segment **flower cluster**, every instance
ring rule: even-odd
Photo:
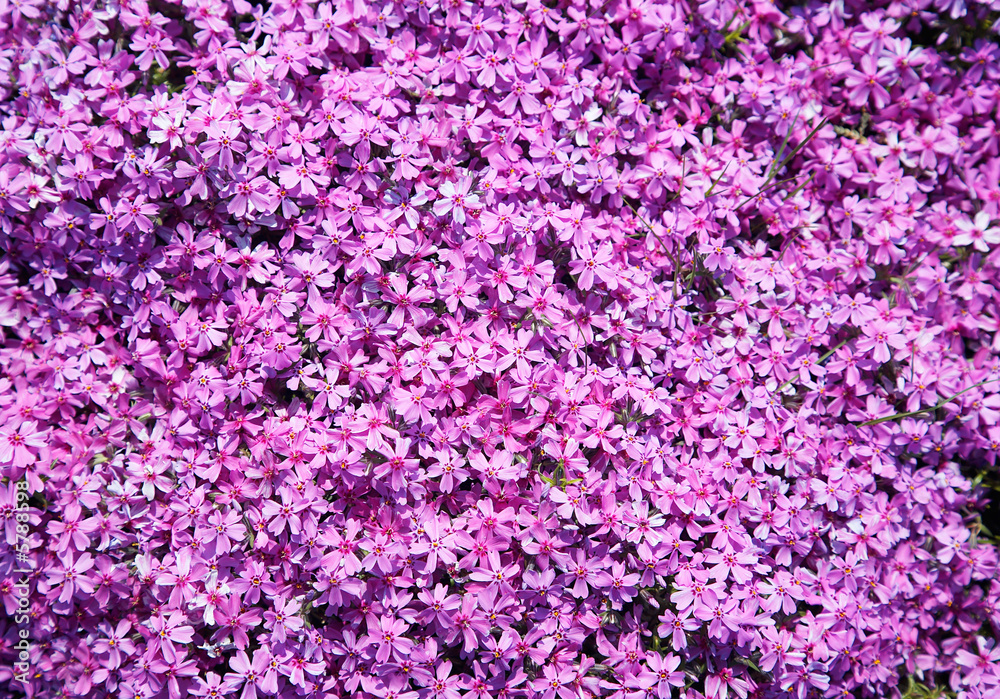
[[[16,489],[25,482],[30,495],[32,672],[23,691],[35,697],[378,697],[383,699],[897,697],[906,686],[937,688],[962,699],[994,697],[1000,685],[1000,582],[989,500],[1000,443],[1000,63],[997,0],[754,1],[714,0],[274,0],[7,0],[0,7],[0,467],[0,593],[10,614],[18,605]],[[19,631],[0,617],[0,684],[22,691],[11,669]]]

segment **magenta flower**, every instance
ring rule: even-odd
[[[228,687],[219,675],[213,672],[207,672],[205,679],[198,677],[194,678],[196,685],[189,690],[191,695],[199,697],[210,697],[213,699],[224,696],[230,691]]]
[[[392,656],[398,660],[408,655],[413,648],[413,642],[403,635],[408,626],[404,620],[387,616],[381,616],[377,627],[371,630],[367,638],[368,642],[378,646],[375,657],[378,662],[384,663]]]
[[[872,356],[877,362],[884,363],[889,361],[893,355],[888,348],[901,349],[907,346],[906,337],[900,333],[897,324],[878,319],[867,324],[864,329],[865,335],[857,341],[857,348],[861,351],[865,352],[873,350]]]
[[[46,447],[45,430],[40,430],[36,421],[25,421],[15,426],[6,426],[0,429],[0,464],[10,464],[17,469],[25,468],[32,464],[36,457],[32,450]]]
[[[986,211],[979,211],[972,221],[962,220],[957,223],[958,228],[961,232],[953,239],[953,244],[966,246],[971,245],[980,252],[986,253],[991,250],[991,246],[1000,243],[1000,227],[990,227],[991,216]]]
[[[303,620],[296,615],[302,606],[296,602],[278,599],[274,601],[273,611],[264,611],[264,627],[272,632],[272,640],[277,643],[284,643],[287,639],[288,632],[294,633],[299,631],[303,626]]]
[[[120,667],[123,661],[137,651],[134,642],[127,636],[132,627],[130,621],[122,619],[115,628],[106,623],[102,625],[103,635],[95,642],[94,651],[99,655],[107,654],[108,659],[107,670],[114,670]]]
[[[595,253],[588,244],[578,248],[579,259],[571,262],[570,267],[573,272],[579,275],[579,285],[582,290],[592,289],[595,278],[606,283],[615,279],[607,264],[612,258],[612,252],[608,246],[600,246]]]
[[[216,510],[209,515],[206,522],[197,530],[197,534],[208,548],[214,555],[225,555],[230,551],[233,542],[242,540],[246,534],[246,528],[241,522],[241,518],[236,512],[230,511],[225,514]]]
[[[955,659],[957,664],[965,669],[960,682],[964,685],[974,685],[989,686],[1000,684],[1000,680],[992,670],[996,662],[1000,661],[1000,647],[994,647],[993,639],[987,639],[981,636],[976,636],[976,654],[962,649],[958,651]]]
[[[234,671],[225,675],[224,680],[229,692],[234,692],[242,687],[239,699],[256,699],[258,689],[266,693],[275,693],[265,691],[265,675],[267,671],[269,660],[265,650],[259,649],[254,652],[252,663],[248,655],[242,650],[237,651],[236,655],[230,660],[229,667]]]
[[[543,677],[537,679],[532,682],[532,688],[537,691],[542,699],[553,699],[557,696],[561,699],[570,699],[576,695],[570,685],[576,677],[576,672],[571,668],[567,667],[559,668],[551,664],[547,664],[542,669]]]
[[[490,551],[488,555],[488,567],[477,567],[470,575],[470,579],[487,585],[491,587],[495,586],[501,593],[510,594],[514,592],[511,582],[520,570],[520,566],[515,563],[503,565],[498,552]]]
[[[12,0],[0,8],[0,349],[0,519],[5,533],[3,677],[34,698],[65,696],[469,698],[886,696],[910,685],[980,699],[1000,684],[994,639],[1000,599],[990,488],[1000,451],[1000,232],[1000,145],[995,0],[864,3],[683,4],[672,0],[599,2],[160,2],[94,3]]]
[[[232,184],[235,194],[226,207],[229,212],[240,218],[255,212],[265,213],[272,212],[275,208],[275,186],[265,177],[259,176],[249,180],[237,180]]]
[[[874,105],[876,109],[881,109],[889,102],[890,96],[883,83],[890,72],[886,69],[879,69],[874,58],[870,55],[863,55],[861,59],[860,70],[853,70],[849,72],[845,80],[845,85],[850,89],[849,96],[851,102],[857,105],[864,105],[870,100]]]
[[[48,579],[49,595],[63,603],[69,603],[77,593],[90,594],[94,592],[94,586],[87,573],[94,565],[92,556],[88,553],[83,553],[77,557],[68,552],[60,557],[61,567],[50,574]],[[58,595],[52,594],[58,589]]]
[[[296,534],[300,531],[302,522],[299,513],[305,509],[306,505],[298,494],[288,488],[280,488],[278,493],[281,499],[280,503],[270,500],[263,502],[263,515],[270,520],[267,530],[276,535],[282,533],[287,527],[292,534]]]
[[[186,619],[180,612],[171,612],[169,617],[159,616],[154,618],[151,622],[151,629],[153,633],[151,641],[158,645],[160,651],[168,662],[172,662],[178,657],[174,643],[189,644],[193,638],[194,630],[186,624]]]

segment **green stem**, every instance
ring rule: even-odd
[[[773,178],[781,170],[803,149],[828,122],[828,118],[824,117],[817,126],[813,128],[807,136],[785,157],[779,161],[791,136],[793,130],[798,118],[798,114],[790,127],[788,133],[777,154],[770,170],[768,176],[760,190],[757,194],[750,197],[740,204],[737,209],[741,208],[761,194],[771,188],[772,184],[776,185],[781,183],[772,183]],[[796,178],[790,178],[789,182]]]
[[[644,225],[662,247],[665,253],[669,255],[674,265],[673,294],[675,301],[678,297],[678,283],[679,259],[669,250],[665,242],[646,220],[640,215],[635,207],[626,199],[623,200],[643,226]]]
[[[712,193],[719,182],[724,175],[732,161],[729,161],[724,168],[718,177],[713,181],[711,186],[705,194],[706,199],[712,195]]]
[[[914,416],[938,410],[962,395],[992,381],[996,381],[1000,379],[987,379],[971,386],[957,393],[929,408],[886,416],[860,423],[860,426],[867,426],[879,424],[885,422]]]
[[[751,24],[753,20],[749,20],[736,29],[727,34],[724,40],[725,45],[729,45],[733,43],[747,41],[741,37],[743,33]]]

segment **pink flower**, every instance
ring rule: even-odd
[[[966,220],[958,220],[957,225],[961,232],[953,238],[953,245],[964,246],[972,245],[975,249],[985,253],[991,250],[991,246],[1000,244],[1000,227],[990,227],[991,216],[984,211],[979,211],[972,221]]]
[[[302,607],[299,603],[278,598],[274,602],[272,611],[264,611],[264,627],[272,632],[272,640],[277,643],[284,643],[287,639],[289,632],[295,633],[302,629],[304,621],[296,615]]]
[[[0,464],[10,464],[17,469],[25,468],[34,463],[36,455],[33,451],[46,447],[45,430],[39,428],[37,421],[24,421],[15,426],[5,426],[0,429]]]
[[[114,670],[120,667],[123,661],[135,652],[136,648],[134,642],[130,639],[128,634],[132,627],[128,620],[122,619],[113,627],[106,622],[102,624],[102,636],[94,643],[94,651],[99,655],[108,654],[108,659],[107,669]]]
[[[610,247],[606,245],[599,246],[595,254],[587,244],[575,248],[579,255],[579,259],[569,262],[572,272],[579,275],[579,286],[583,291],[593,288],[595,278],[606,283],[610,281],[609,288],[615,288],[614,283],[615,277],[606,265],[612,258],[612,253]]]
[[[889,348],[901,349],[907,346],[906,337],[899,332],[899,327],[894,323],[877,319],[865,325],[864,330],[865,336],[857,340],[857,349],[863,352],[873,351],[872,356],[877,362],[884,363],[889,361],[892,356]]]
[[[553,699],[557,696],[561,699],[573,699],[576,695],[570,685],[576,677],[576,673],[571,667],[564,667],[560,668],[552,664],[546,664],[542,669],[543,677],[532,681],[532,686],[542,699]]]
[[[256,699],[258,689],[265,692],[265,676],[270,658],[262,648],[254,651],[252,662],[243,650],[238,650],[229,663],[229,667],[234,671],[224,676],[224,681],[230,692],[234,692],[242,686],[243,690],[240,695],[240,699]]]
[[[962,676],[961,681],[963,685],[976,685],[991,686],[1000,684],[1000,678],[993,669],[995,663],[1000,662],[1000,647],[994,647],[994,639],[988,639],[977,635],[976,640],[977,653],[972,653],[963,649],[957,650],[955,659],[956,663],[966,669]]]
[[[171,612],[169,617],[157,616],[151,622],[151,629],[153,633],[152,641],[157,644],[165,659],[170,663],[178,657],[173,643],[185,644],[190,643],[193,637],[194,630],[186,624],[187,619],[180,612]]]
[[[849,98],[854,105],[861,106],[871,100],[877,110],[889,103],[890,95],[882,83],[890,72],[886,68],[878,69],[875,58],[871,55],[866,54],[861,57],[861,70],[850,70],[845,80],[845,86],[849,88]]]
[[[408,626],[404,620],[383,615],[379,620],[378,626],[371,630],[367,638],[368,642],[377,645],[376,660],[381,663],[386,662],[391,656],[398,660],[408,655],[413,648],[413,642],[403,635]]]
[[[439,216],[444,216],[450,212],[454,220],[460,224],[466,223],[467,211],[478,209],[479,199],[478,195],[469,193],[473,182],[465,177],[456,182],[446,181],[441,186],[439,190],[440,197],[433,206],[434,213]]]

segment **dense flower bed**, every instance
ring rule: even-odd
[[[41,697],[380,697],[396,699],[528,697],[866,697],[937,691],[969,699],[1000,693],[998,546],[983,522],[1000,446],[1000,127],[1000,49],[994,27],[1000,4],[957,0],[759,2],[612,0],[427,0],[100,2],[5,0],[0,5],[0,514],[6,529],[1,555],[0,692]],[[27,628],[30,659],[17,655]]]

